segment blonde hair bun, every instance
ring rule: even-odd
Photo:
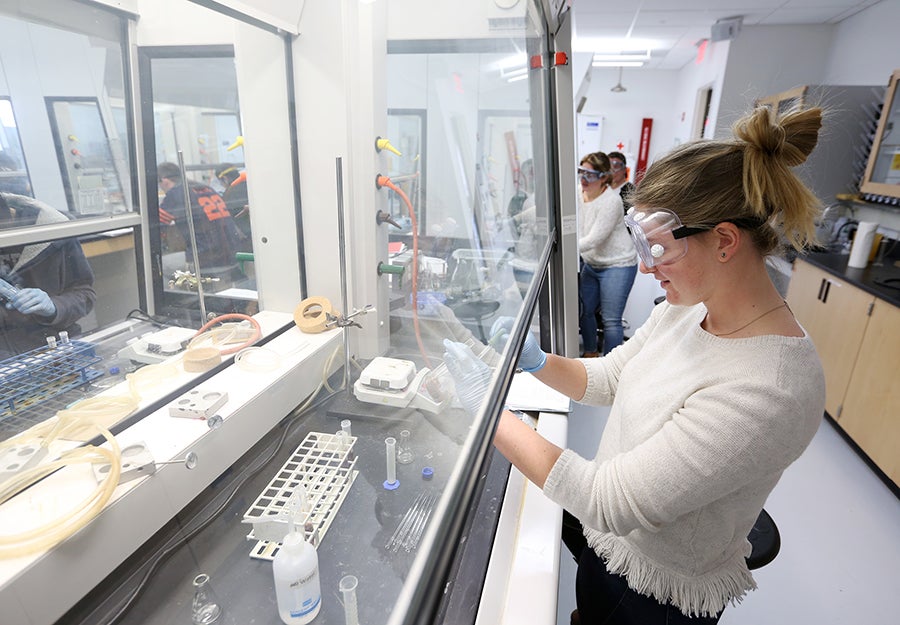
[[[803,164],[817,145],[819,131],[822,125],[822,109],[815,107],[806,109],[796,108],[790,110],[780,116],[770,108],[765,106],[758,106],[752,112],[735,123],[733,129],[735,137],[743,141],[763,155],[778,158],[789,168]]]

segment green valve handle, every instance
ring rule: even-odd
[[[379,262],[377,270],[378,275],[391,274],[401,275],[405,272],[405,267],[398,265],[393,265]]]
[[[241,272],[244,272],[244,262],[254,262],[254,254],[251,252],[236,252],[235,256],[235,260],[239,263]]]
[[[398,286],[402,286],[403,276],[406,267],[399,265],[393,265],[381,262],[379,262],[377,269],[378,276],[385,274],[393,274],[397,275]]]

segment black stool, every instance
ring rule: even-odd
[[[746,559],[749,570],[754,570],[762,567],[773,561],[780,551],[781,540],[779,531],[774,521],[768,513],[763,508],[748,536],[751,545],[751,554]]]

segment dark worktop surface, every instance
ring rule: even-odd
[[[894,244],[891,253],[887,253],[881,264],[871,263],[864,269],[860,269],[848,267],[849,254],[829,253],[820,253],[814,252],[799,256],[798,259],[803,260],[863,290],[896,306],[900,306],[900,244]]]

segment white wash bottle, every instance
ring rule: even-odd
[[[305,540],[302,525],[297,526],[297,517],[305,507],[306,500],[305,489],[300,494],[300,506],[291,506],[291,527],[273,561],[274,582],[278,609],[281,620],[288,625],[303,625],[313,620],[319,612],[321,605],[321,597],[317,551],[314,546]]]

